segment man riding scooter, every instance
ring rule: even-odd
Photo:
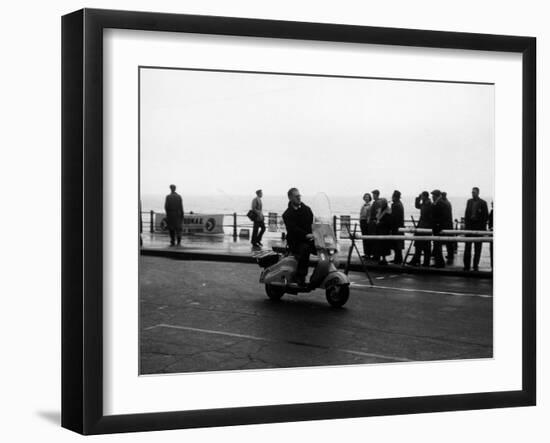
[[[325,289],[327,302],[333,307],[341,307],[346,303],[349,297],[350,281],[345,273],[337,269],[337,243],[335,234],[327,218],[321,215],[322,211],[316,214],[315,220],[312,211],[308,206],[302,203],[298,189],[293,188],[288,191],[289,205],[283,216],[287,231],[287,250],[282,254],[274,247],[273,252],[265,251],[254,254],[257,262],[263,269],[259,282],[264,284],[267,296],[272,300],[279,300],[285,293],[294,294],[311,292],[318,288]],[[307,285],[305,280],[308,270],[310,253],[315,253],[318,257],[315,263],[314,270]],[[325,210],[330,208],[326,195],[320,193],[318,203],[325,201]]]
[[[298,263],[296,274],[296,280],[299,285],[305,287],[306,285],[305,278],[307,277],[310,254],[315,252],[315,248],[313,242],[312,226],[314,217],[312,211],[308,206],[301,202],[301,196],[298,188],[291,188],[287,193],[289,200],[288,209],[283,213],[283,218],[287,232],[287,244],[291,253],[296,259]]]

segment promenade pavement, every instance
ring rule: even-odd
[[[158,256],[185,259],[193,259],[255,263],[252,253],[257,251],[252,248],[248,238],[234,238],[229,234],[215,235],[188,235],[183,237],[181,247],[170,247],[168,234],[162,233],[155,233],[143,232],[142,237],[141,255]],[[479,268],[479,272],[463,272],[463,257],[464,243],[459,243],[453,265],[448,265],[442,269],[396,265],[380,266],[374,261],[370,260],[366,262],[368,270],[377,270],[383,272],[430,273],[440,275],[449,275],[492,278],[488,243],[484,244]],[[280,233],[272,233],[266,232],[262,241],[264,250],[270,250],[274,246],[284,246]],[[351,245],[351,241],[347,239],[340,239],[338,243],[339,251],[338,255],[341,267],[345,265]],[[362,271],[363,269],[358,253],[354,250],[351,257],[350,269],[356,271]],[[357,241],[358,252],[363,255],[362,243]],[[405,248],[402,255],[405,255],[411,242],[405,242]],[[414,253],[414,245],[410,250],[409,261]],[[312,263],[317,259],[312,256]],[[446,254],[445,247],[442,254]],[[391,261],[391,256],[386,258]]]

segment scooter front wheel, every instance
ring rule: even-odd
[[[272,300],[277,301],[281,299],[285,292],[285,290],[283,286],[267,284],[265,286],[266,293],[268,297]]]
[[[329,304],[333,307],[342,307],[346,303],[349,298],[350,290],[349,285],[334,285],[336,286],[331,286],[326,289],[326,298]]]

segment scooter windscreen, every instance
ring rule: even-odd
[[[321,249],[329,249],[335,251],[337,247],[336,240],[332,227],[332,213],[329,198],[325,193],[319,193],[313,198],[312,209],[314,216],[314,223],[312,229],[316,248]]]
[[[311,207],[314,217],[314,223],[319,223],[332,224],[332,213],[331,208],[330,201],[327,194],[321,192],[316,195],[313,199]]]

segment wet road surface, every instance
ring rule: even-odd
[[[323,289],[300,295],[286,295],[278,302],[269,301],[262,285],[258,283],[260,269],[256,264],[173,260],[166,258],[140,256],[140,374],[147,374],[336,365],[481,358],[492,358],[493,320],[492,279],[474,279],[450,276],[393,274],[372,274],[374,286],[370,285],[364,274],[350,273],[352,283],[350,299],[343,308],[335,309],[328,306]]]

